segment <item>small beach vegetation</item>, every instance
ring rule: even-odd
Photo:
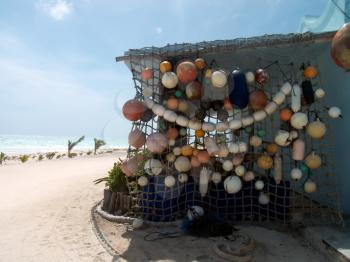
[[[85,136],[83,136],[78,139],[79,140],[74,141],[68,140],[68,149],[67,153],[68,157],[73,158],[71,157],[75,157],[70,155],[72,154],[71,152],[75,146],[81,142],[85,139]],[[76,157],[76,154],[75,155]]]
[[[0,155],[0,162],[1,166],[3,163],[4,162],[7,160],[7,157],[5,153],[1,152]]]
[[[28,161],[29,157],[29,155],[21,155],[19,158],[22,163],[24,163]]]
[[[106,145],[105,141],[101,139],[94,138],[94,154],[96,155],[97,150],[101,147],[105,145]]]
[[[49,152],[47,153],[46,154],[46,158],[50,160],[54,157],[56,153],[54,152]]]

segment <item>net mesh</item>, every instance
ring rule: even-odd
[[[283,161],[283,180],[278,184],[274,181],[274,170],[265,171],[257,167],[256,162],[257,157],[262,154],[262,148],[249,147],[243,163],[247,170],[253,170],[256,178],[252,181],[243,182],[242,190],[235,194],[228,194],[224,188],[223,180],[233,172],[223,172],[220,161],[232,159],[232,155],[225,158],[218,158],[187,172],[188,182],[182,183],[178,180],[180,173],[174,168],[174,164],[166,160],[166,153],[151,156],[163,162],[163,172],[157,176],[148,176],[148,184],[143,187],[137,186],[137,177],[128,177],[129,190],[135,199],[133,209],[136,215],[151,221],[170,221],[184,217],[189,206],[195,205],[203,207],[205,211],[225,220],[236,221],[276,221],[286,224],[294,223],[315,224],[342,224],[334,162],[335,158],[335,148],[333,144],[331,127],[328,122],[326,98],[302,108],[312,120],[315,112],[328,128],[324,139],[312,139],[302,131],[298,136],[306,142],[306,152],[316,151],[322,158],[322,168],[310,171],[297,181],[292,180],[290,176],[291,169],[302,164],[292,160],[291,147],[280,147],[280,154]],[[186,99],[185,86],[180,84],[176,89],[165,89],[161,83],[162,75],[159,70],[159,63],[164,60],[170,61],[175,69],[177,64],[185,59],[193,59],[203,57],[212,68],[224,69],[228,72],[237,67],[253,71],[258,68],[266,68],[271,78],[263,88],[270,101],[285,81],[301,83],[302,79],[299,69],[300,61],[308,61],[318,67],[318,56],[319,50],[305,45],[289,48],[287,54],[276,49],[255,50],[240,54],[230,53],[201,53],[202,49],[200,45],[182,46],[178,45],[169,52],[150,48],[128,53],[128,65],[131,70],[136,92],[135,98],[144,101],[143,91],[147,88],[152,88],[152,101],[162,104],[178,90],[182,92],[182,99]],[[237,131],[227,130],[223,132],[206,132],[206,136],[214,138],[218,143],[227,144],[242,141],[248,142],[250,137],[264,130],[263,143],[271,142],[282,125],[277,112],[260,122],[256,122],[251,126]],[[132,130],[141,129],[147,136],[156,132],[165,133],[169,127],[176,127],[180,132],[180,136],[176,141],[174,146],[169,146],[166,152],[171,152],[174,147],[189,145],[197,149],[204,149],[204,138],[195,137],[194,130],[181,127],[166,121],[154,114],[150,120],[133,122]],[[201,196],[199,189],[199,175],[203,166],[211,170],[219,172],[223,175],[222,182],[216,184],[209,181],[207,195]],[[203,99],[219,100],[227,96],[227,92],[218,92],[211,85],[204,86]],[[256,180],[262,180],[265,185],[262,191],[269,196],[269,202],[266,206],[259,203],[260,191],[255,189]],[[309,177],[317,183],[317,191],[311,194],[304,193],[304,183]],[[251,109],[235,110],[230,113],[228,121],[239,115],[243,117],[252,114]],[[141,77],[141,71],[145,68],[153,68],[153,77],[145,82]],[[215,123],[219,122],[216,111],[211,110],[203,121]],[[164,180],[169,174],[175,177],[174,187],[166,187]],[[322,73],[312,80],[314,89],[322,86]],[[128,158],[146,149],[145,147],[137,150],[130,147],[128,151]],[[198,74],[198,81],[204,82],[204,71]],[[190,106],[197,107],[200,101],[190,101]],[[281,107],[291,105],[289,96]],[[250,91],[257,89],[257,86],[249,86]]]

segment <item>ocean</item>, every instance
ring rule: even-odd
[[[74,137],[74,136],[67,137],[63,136],[40,136],[18,135],[0,135],[0,152],[10,155],[21,154],[35,153],[42,152],[66,152],[68,140],[75,141],[80,137],[78,136]],[[118,139],[104,138],[106,145],[100,148],[108,148],[112,149],[117,148],[128,148],[127,139]],[[86,138],[73,149],[76,150],[94,150],[94,137],[84,137]]]

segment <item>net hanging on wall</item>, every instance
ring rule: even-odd
[[[327,105],[318,64],[318,55],[325,50],[324,41],[316,42],[316,35],[293,35],[209,42],[194,44],[178,44],[161,48],[149,48],[128,51],[122,58],[131,70],[136,92],[135,100],[143,102],[144,106],[141,118],[133,122],[132,131],[142,136],[140,147],[129,146],[127,166],[129,192],[135,199],[133,210],[136,215],[151,221],[172,221],[185,215],[190,206],[200,206],[208,213],[221,219],[233,221],[276,221],[284,223],[342,223],[337,189],[334,163],[335,151],[332,141]],[[325,129],[325,135],[319,129]]]

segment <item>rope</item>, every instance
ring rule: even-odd
[[[152,232],[145,235],[144,238],[145,241],[155,241],[164,239],[168,239],[177,238],[182,236],[184,235],[180,232],[177,231],[173,232]]]
[[[103,200],[94,205],[91,209],[90,216],[90,220],[92,224],[92,229],[100,243],[103,247],[113,258],[112,262],[113,261],[114,261],[120,257],[118,253],[108,242],[99,228],[97,223],[96,214],[96,209],[97,207]]]
[[[235,249],[233,246],[226,242],[222,242],[216,243],[213,246],[213,250],[215,254],[222,258],[235,262],[247,262],[252,260],[251,251],[252,253],[256,246],[256,243],[254,239],[246,235],[240,233],[239,235],[235,234],[235,238],[233,241],[237,240],[240,237],[244,238],[245,240],[242,245]]]

